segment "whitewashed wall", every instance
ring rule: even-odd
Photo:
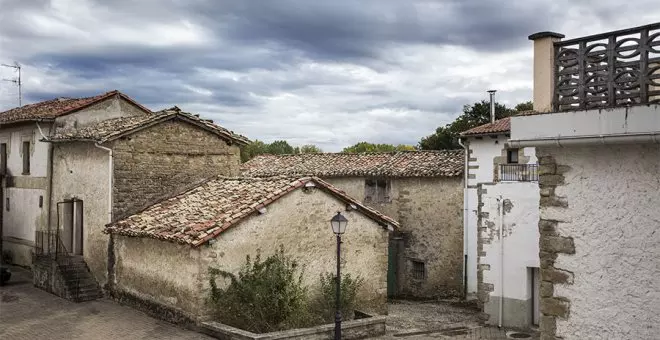
[[[538,229],[539,213],[539,188],[536,182],[503,182],[492,185],[482,185],[482,219],[480,235],[483,244],[482,249],[485,256],[479,256],[479,264],[483,266],[483,283],[492,285],[493,290],[484,306],[485,313],[489,315],[488,323],[495,324],[499,321],[499,297],[503,295],[504,311],[502,319],[505,326],[526,327],[533,323],[531,302],[532,296],[530,268],[539,268],[539,233]],[[500,239],[500,227],[502,235]]]
[[[479,139],[475,137],[471,137],[467,139],[467,144],[470,151],[469,158],[473,160],[468,162],[469,167],[468,172],[471,178],[468,179],[468,187],[466,190],[466,213],[467,219],[466,244],[468,259],[467,268],[468,294],[472,297],[476,294],[478,286],[477,269],[477,241],[478,237],[477,226],[477,207],[478,199],[476,186],[480,183],[491,183],[495,181],[494,174],[495,165],[497,157],[502,157],[505,144],[508,138],[505,134],[500,135],[484,136]],[[536,164],[537,160],[534,148],[524,148],[524,154],[530,157],[526,164]]]
[[[554,267],[573,273],[573,284],[555,284],[554,296],[567,298],[570,302],[568,319],[557,318],[557,336],[567,339],[659,339],[660,332],[660,145],[634,145],[578,147],[548,149],[558,164],[570,167],[564,174],[564,183],[556,187],[556,196],[565,198],[568,203],[568,208],[544,207],[541,211],[541,218],[559,220],[558,231],[561,236],[574,238],[575,255],[559,254]]]

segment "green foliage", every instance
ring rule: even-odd
[[[285,141],[283,140],[277,140],[267,145],[266,152],[266,153],[275,155],[288,154],[293,154],[294,152],[294,148]]]
[[[528,101],[526,102],[520,103],[515,106],[515,110],[518,112],[529,111],[533,110],[533,103],[532,101]]]
[[[400,144],[396,146],[389,144],[377,144],[365,142],[360,142],[352,146],[347,147],[342,150],[343,153],[353,153],[376,152],[382,152],[405,151],[411,151],[417,149],[413,146]]]
[[[281,140],[277,140],[269,144],[259,140],[254,140],[253,142],[241,148],[241,161],[245,162],[259,155],[266,154],[278,155],[285,154],[314,153],[321,153],[322,151],[319,147],[310,144],[297,147],[291,146],[287,141]]]
[[[455,149],[461,148],[458,143],[459,133],[490,122],[490,103],[484,100],[473,104],[464,106],[462,114],[457,117],[455,121],[447,125],[438,127],[434,133],[421,139],[419,143],[419,148],[423,150],[432,150]],[[495,111],[496,119],[499,119],[514,115],[519,111],[523,111],[531,109],[532,102],[524,102],[517,105],[515,110],[495,102]]]
[[[302,282],[303,271],[296,261],[285,255],[284,251],[282,246],[276,253],[262,261],[259,251],[253,261],[249,256],[237,275],[217,269],[209,268],[211,293],[210,302],[217,319],[226,324],[249,331],[261,333],[298,327],[305,327],[311,322],[307,310],[307,291]],[[230,284],[224,289],[217,288],[216,281],[218,277],[230,280]]]
[[[310,307],[313,314],[321,318],[323,323],[329,323],[333,322],[335,313],[336,293],[336,275],[332,273],[320,274],[320,292],[316,297]],[[349,320],[353,318],[355,310],[358,304],[358,291],[364,280],[360,277],[353,277],[349,274],[343,274],[341,278],[340,289],[341,295],[340,299],[342,316],[343,320]]]
[[[269,145],[259,140],[255,140],[241,148],[241,159],[243,163],[249,160],[258,155],[265,154],[267,151],[267,146]]]
[[[299,147],[296,147],[295,153],[305,154],[308,153],[322,153],[323,151],[318,147],[314,145],[309,144],[307,145],[303,145]]]

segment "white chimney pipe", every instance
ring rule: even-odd
[[[495,105],[494,98],[496,90],[488,90],[487,92],[489,93],[490,97],[490,111],[491,123],[494,123],[496,119],[495,116]]]

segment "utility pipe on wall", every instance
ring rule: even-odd
[[[498,206],[499,228],[500,254],[500,287],[499,310],[498,327],[502,328],[503,312],[504,285],[504,254],[503,221],[503,213],[504,205],[502,196],[500,196],[498,200]]]
[[[113,174],[113,149],[102,146],[95,142],[95,147],[103,150],[108,151],[109,158],[108,163],[108,223],[112,223],[112,197],[113,191],[112,193],[113,186],[112,182]]]
[[[469,209],[468,184],[469,174],[468,176],[469,164],[469,144],[465,145],[459,137],[458,142],[459,144],[464,150],[465,155],[464,160],[465,165],[464,170],[464,200],[463,223],[463,239],[464,263],[463,267],[464,293],[464,298],[467,299],[468,291],[468,262],[469,258],[468,239],[468,228],[469,220],[468,215]]]
[[[496,90],[488,90],[487,92],[489,93],[490,97],[490,113],[491,123],[494,123],[496,119],[495,112],[495,103],[494,98]]]
[[[647,133],[626,134],[608,135],[591,135],[571,137],[566,137],[558,136],[554,138],[548,138],[525,140],[508,140],[507,145],[512,148],[519,148],[539,146],[555,146],[560,147],[574,145],[597,144],[615,144],[638,143],[649,143],[660,144],[660,132],[651,132]]]

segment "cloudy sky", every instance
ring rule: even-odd
[[[117,88],[155,111],[175,105],[189,112],[196,112],[252,139],[271,141],[282,138],[295,145],[313,143],[330,152],[360,141],[414,144],[423,136],[456,118],[463,105],[487,98],[486,89],[498,89],[498,101],[511,105],[531,99],[531,71],[532,45],[527,36],[538,31],[553,30],[570,38],[651,23],[660,19],[660,9],[654,0],[619,1],[525,0],[498,1],[482,0],[334,0],[328,1],[306,0],[102,0],[0,0],[0,63],[17,61],[23,65],[24,104],[64,96],[69,97],[90,96]],[[17,90],[7,81],[0,83],[0,111],[17,105]],[[0,78],[14,77],[12,69],[1,68]]]

